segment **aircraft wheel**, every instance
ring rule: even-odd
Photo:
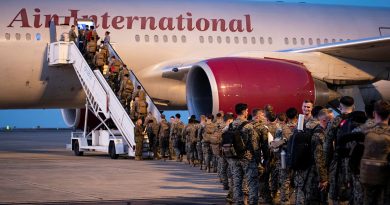
[[[78,140],[75,140],[74,143],[74,152],[75,156],[83,156],[84,152],[79,150],[81,149],[80,148]]]
[[[109,155],[111,159],[117,159],[119,155],[117,154],[116,153],[115,145],[113,141],[111,141],[109,145]]]

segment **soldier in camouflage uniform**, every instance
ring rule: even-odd
[[[170,126],[166,119],[165,120],[165,115],[162,114],[161,117],[161,121],[159,124],[158,139],[159,137],[160,153],[161,157],[165,160],[169,155],[169,142]]]
[[[169,160],[172,160],[175,156],[176,158],[176,155],[174,149],[174,142],[172,141],[173,139],[172,137],[171,139],[170,132],[169,130]],[[168,123],[169,123],[170,131],[172,127],[175,122],[175,118],[176,117],[172,116],[171,115],[170,120]]]
[[[257,163],[259,162],[258,143],[255,139],[258,139],[257,134],[254,130],[252,125],[249,123],[242,128],[241,133],[241,138],[243,139],[245,148],[245,152],[243,158],[228,158],[228,163],[232,173],[233,183],[233,199],[236,204],[244,204],[243,184],[244,176],[246,179],[248,184],[249,194],[248,198],[249,204],[258,204],[258,174]],[[246,122],[248,114],[248,108],[246,104],[239,103],[235,107],[236,114],[238,115],[236,119],[232,124],[233,129],[239,127],[242,123]]]
[[[228,173],[229,172],[228,167],[227,159],[222,155],[221,155],[218,160],[218,175],[223,186],[224,190],[229,190],[230,195],[232,196],[232,186],[229,186],[229,181],[232,182],[232,180],[229,180]],[[224,116],[225,127],[222,128],[222,132],[225,132],[228,128],[229,124],[233,122],[234,118],[233,119],[233,115],[228,114]],[[231,176],[231,173],[230,174]]]
[[[376,123],[374,126],[365,130],[366,136],[364,143],[365,147],[360,168],[360,172],[364,188],[364,205],[373,204],[390,204],[390,175],[389,177],[390,169],[390,129],[389,124],[390,106],[390,102],[381,100],[374,104],[374,119]],[[365,166],[371,161],[375,161],[377,165],[372,167],[382,166],[387,164],[387,169],[385,168],[376,174],[369,171],[369,167]],[[374,174],[375,176],[369,176]],[[376,176],[380,176],[382,177],[374,177]],[[376,178],[376,180],[372,179]]]
[[[185,137],[187,158],[188,164],[190,164],[194,165],[196,157],[195,156],[195,149],[197,138],[197,128],[195,122],[195,116],[189,119],[189,123],[188,124],[183,131],[183,137]]]
[[[206,122],[202,131],[203,140],[202,141],[202,147],[203,155],[205,163],[206,169],[210,174],[211,171],[211,162],[212,158],[211,143],[211,138],[217,130],[216,124],[211,121],[213,121],[213,117],[210,113],[207,117]]]
[[[258,164],[259,174],[259,196],[266,202],[271,204],[272,200],[271,194],[269,188],[269,182],[267,173],[265,173],[263,168],[267,166],[269,162],[269,155],[270,151],[268,143],[268,129],[265,125],[266,120],[264,112],[264,110],[257,109],[253,109],[252,114],[253,118],[252,125],[254,129],[254,130],[257,134],[258,139],[257,139],[259,146],[259,155],[260,153],[262,163]]]
[[[221,169],[221,156],[221,139],[223,131],[223,130],[226,126],[226,122],[225,122],[221,113],[217,113],[216,118],[215,125],[216,123],[217,134],[215,135],[216,139],[217,137],[216,142],[212,142],[211,146],[213,154],[213,163],[214,173],[218,173],[219,178],[221,179],[220,175]]]
[[[328,178],[327,169],[325,165],[323,150],[323,143],[325,136],[325,130],[329,119],[325,110],[319,111],[318,117],[319,121],[315,121],[309,120],[305,125],[307,129],[313,129],[314,134],[311,139],[311,148],[313,156],[313,162],[311,166],[305,170],[296,171],[295,182],[297,187],[303,190],[304,195],[297,196],[300,198],[295,204],[327,204],[327,200],[324,194],[328,186]]]
[[[185,126],[183,122],[180,119],[181,116],[178,112],[175,116],[175,121],[172,125],[170,135],[172,143],[173,141],[173,145],[176,155],[176,161],[182,161],[183,159],[183,148],[184,143],[182,134]]]
[[[201,115],[200,118],[200,122],[197,126],[198,130],[198,134],[196,147],[196,151],[198,155],[198,161],[201,170],[203,169],[204,159],[203,153],[202,146],[203,135],[202,135],[205,123],[206,123],[206,117],[205,115]]]
[[[266,175],[270,180],[270,191],[272,196],[274,200],[278,197],[279,180],[278,157],[277,159],[278,154],[275,150],[270,148],[270,159],[268,163],[266,171],[268,173],[265,173]],[[277,131],[280,127],[279,123],[276,120],[277,118],[275,114],[270,111],[266,115],[267,120],[267,124],[266,125],[269,131],[270,135],[275,139],[280,139],[276,137]],[[269,142],[273,140],[269,139],[268,139]]]
[[[342,115],[335,118],[325,138],[324,151],[326,158],[326,163],[329,164],[329,180],[330,184],[329,193],[329,198],[336,204],[348,204],[349,200],[352,198],[350,185],[351,186],[353,181],[350,168],[348,162],[348,158],[345,152],[341,152],[346,148],[339,146],[339,140],[343,137],[341,133],[342,131],[340,128],[344,122],[348,119],[350,114],[353,110],[354,101],[352,97],[347,96],[343,96],[340,100],[340,106]]]

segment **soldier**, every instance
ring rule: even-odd
[[[193,164],[191,165],[195,166],[195,158],[196,160],[195,153],[195,149],[197,138],[197,132],[196,121],[195,116],[191,116],[191,117],[188,124],[183,131],[183,137],[185,137],[186,147],[186,152],[188,164]]]
[[[136,150],[135,153],[135,160],[141,160],[142,158],[142,150],[144,134],[144,129],[142,125],[142,120],[140,117],[136,122],[135,131],[134,129],[135,133]]]
[[[258,204],[258,175],[257,162],[259,162],[259,155],[255,153],[255,150],[258,150],[258,144],[255,139],[258,139],[257,134],[254,130],[252,125],[247,122],[248,112],[248,105],[241,103],[235,105],[236,114],[238,115],[236,119],[232,124],[232,129],[238,129],[241,127],[243,128],[239,130],[243,148],[243,153],[239,153],[237,158],[232,157],[227,159],[230,168],[232,173],[233,183],[233,199],[236,204],[244,204],[243,187],[244,176],[246,178],[249,190],[249,197],[248,195],[249,202],[248,204]],[[245,126],[241,126],[242,123]],[[238,141],[233,143],[239,143]]]
[[[226,159],[224,155],[223,154],[219,156],[218,163],[218,175],[223,186],[224,190],[229,190],[230,194],[231,197],[232,195],[232,186],[229,186],[228,169],[228,164]],[[234,118],[232,114],[227,114],[225,115],[224,116],[224,121],[225,125],[221,130],[223,134],[229,127],[230,123],[234,122]]]
[[[259,145],[259,149],[258,153],[262,160],[259,161],[263,163],[258,163],[259,175],[259,196],[267,203],[272,203],[272,199],[271,194],[269,187],[269,174],[264,168],[268,166],[270,158],[270,151],[268,143],[268,129],[265,125],[266,120],[264,110],[258,109],[256,108],[252,110],[253,121],[251,122],[254,130],[257,134],[258,139],[257,140]]]
[[[148,103],[146,101],[145,95],[141,95],[136,98],[139,98],[135,101],[134,102],[135,117],[145,119],[146,115],[147,115]]]
[[[206,117],[205,115],[201,115],[200,118],[200,123],[199,123],[197,128],[198,130],[198,135],[197,139],[196,150],[198,155],[198,159],[200,166],[200,170],[202,170],[203,169],[204,159],[203,153],[202,146],[203,135],[202,135],[205,123],[206,123]]]
[[[161,117],[161,121],[159,125],[159,129],[158,134],[159,138],[159,142],[161,149],[161,156],[164,160],[164,162],[169,155],[169,139],[170,129],[170,125],[165,118],[165,115],[162,114]]]
[[[100,51],[103,56],[105,66],[106,65],[108,64],[108,58],[109,54],[108,47],[106,44],[105,46],[103,41],[101,41],[101,46],[100,50],[101,49]]]
[[[137,85],[136,89],[133,93],[133,97],[132,95],[133,100],[137,97],[139,96],[139,92],[143,89],[142,88],[140,85]]]
[[[157,151],[158,140],[157,138],[159,127],[158,123],[157,122],[153,116],[152,117],[154,118],[147,117],[144,122],[148,122],[146,126],[146,132],[148,136],[149,141],[149,145],[154,155],[154,159],[159,159]]]
[[[120,69],[120,71],[118,77],[118,82],[120,82],[126,73],[127,74],[128,74],[130,78],[130,76],[129,71],[126,64],[123,64]]]
[[[327,169],[325,164],[323,148],[323,143],[325,136],[325,130],[327,126],[328,122],[328,114],[325,109],[318,111],[317,117],[319,121],[319,125],[314,123],[306,123],[306,129],[314,129],[311,139],[311,150],[313,161],[311,165],[305,170],[300,171],[299,176],[296,182],[296,186],[300,188],[302,186],[304,193],[304,204],[327,204],[326,193],[328,185],[328,178]]]
[[[78,45],[76,43],[77,35],[75,31],[75,25],[72,25],[70,30],[69,33],[69,40],[70,42],[74,42],[76,44],[74,45]]]
[[[131,101],[132,92],[134,87],[133,86],[133,82],[129,79],[129,75],[127,74],[125,74],[120,84],[120,88],[117,94],[118,94],[120,101],[122,105],[125,109],[128,114],[129,112]]]
[[[352,132],[353,126],[351,126],[350,113],[352,113],[354,108],[354,99],[349,96],[343,96],[340,100],[340,106],[341,116],[337,116],[334,120],[329,131],[328,132],[326,137],[324,146],[325,148],[325,156],[332,156],[332,159],[326,159],[330,161],[329,171],[329,180],[330,182],[329,197],[334,203],[343,204],[348,204],[348,202],[352,197],[350,190],[351,190],[350,186],[352,185],[352,177],[350,168],[348,164],[349,156],[348,158],[346,144],[344,143],[340,143],[340,140]]]
[[[94,40],[87,42],[87,51],[86,56],[87,62],[88,64],[92,64],[92,61],[97,50],[97,45],[95,41]]]
[[[115,92],[117,91],[118,83],[117,79],[118,79],[119,72],[121,65],[121,61],[114,56],[112,56],[111,59],[111,61],[109,65],[110,71],[110,83],[113,90]]]
[[[175,116],[175,120],[173,124],[172,125],[170,135],[171,141],[173,142],[173,146],[176,156],[176,161],[182,161],[183,159],[183,152],[182,148],[184,143],[183,142],[183,135],[182,137],[184,127],[186,126],[184,124],[180,119],[181,116],[178,112]]]
[[[202,147],[203,155],[205,163],[206,169],[209,173],[211,172],[211,168],[212,154],[210,143],[211,143],[211,139],[214,134],[217,130],[216,125],[212,122],[213,120],[213,115],[209,114],[208,116],[207,114],[206,122],[202,131],[202,137],[203,135],[202,143]]]
[[[390,102],[382,100],[375,103],[374,108],[374,117],[375,123],[374,127],[369,128],[365,131],[366,135],[364,143],[365,148],[364,151],[360,169],[361,178],[364,188],[364,205],[379,204],[390,204],[390,165],[390,129],[389,125],[390,107]]]
[[[93,60],[94,66],[95,64],[95,69],[97,69],[101,71],[103,74],[103,66],[105,65],[103,53],[102,55],[101,51],[98,51],[95,55]]]

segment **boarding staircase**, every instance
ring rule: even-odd
[[[72,133],[72,150],[74,150],[76,155],[82,155],[83,151],[102,151],[110,154],[111,158],[117,158],[119,154],[127,154],[133,157],[135,153],[134,124],[117,97],[100,71],[98,70],[93,71],[74,42],[67,42],[59,41],[48,44],[47,58],[49,66],[56,67],[67,65],[72,65],[86,94],[86,114],[85,119],[87,120],[88,116],[88,109],[102,122],[88,134],[86,128],[87,122],[85,120],[84,132],[76,132]],[[159,121],[160,117],[160,113],[145,89],[144,90],[147,95],[148,109]],[[134,73],[131,70],[130,77],[135,85],[142,85]],[[109,47],[110,56],[115,55],[117,59],[122,60],[110,44]],[[113,130],[106,124],[110,118],[118,130]],[[92,143],[87,141],[90,140],[92,135]],[[105,128],[103,134],[102,127]]]

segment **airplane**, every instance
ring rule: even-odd
[[[53,69],[47,63],[47,47],[52,40],[50,25],[51,21],[66,31],[80,19],[92,19],[99,35],[103,36],[105,31],[109,31],[115,50],[138,77],[147,91],[161,110],[189,109],[190,114],[216,113],[220,110],[234,112],[234,103],[245,102],[252,108],[272,104],[278,112],[293,106],[299,108],[304,99],[311,99],[318,105],[323,105],[343,95],[350,95],[355,98],[358,108],[362,110],[365,103],[379,99],[390,100],[390,8],[323,5],[300,3],[268,2],[222,0],[208,1],[167,0],[163,1],[154,0],[72,1],[45,0],[35,1],[26,0],[12,1],[2,1],[0,25],[0,56],[1,61],[0,94],[0,109],[53,108],[61,108],[63,117],[68,126],[77,126],[80,116],[80,109],[85,108],[86,96],[72,66]]]

